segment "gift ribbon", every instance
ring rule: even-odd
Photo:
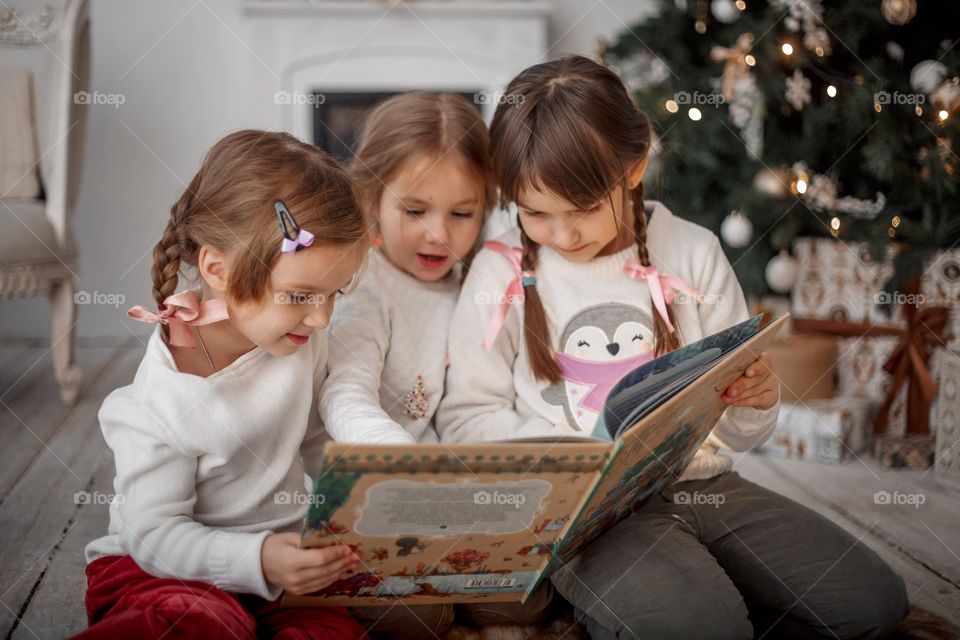
[[[875,433],[881,433],[885,430],[888,412],[899,390],[906,381],[908,385],[907,400],[907,431],[926,434],[929,430],[929,408],[937,393],[938,385],[934,382],[927,365],[930,346],[944,343],[943,331],[947,325],[949,310],[941,306],[919,307],[912,305],[902,305],[907,323],[906,329],[894,326],[808,318],[794,318],[794,329],[799,332],[817,332],[846,337],[894,336],[899,338],[895,348],[882,367],[894,377],[874,421]]]

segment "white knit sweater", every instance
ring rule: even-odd
[[[460,286],[459,272],[437,282],[424,282],[398,269],[376,248],[370,252],[367,268],[356,289],[337,302],[330,328],[328,375],[320,395],[320,412],[329,433],[336,441],[382,443],[438,442],[432,419],[443,393],[446,370],[447,333]]]
[[[306,510],[305,469],[311,476],[316,472],[325,435],[312,406],[324,374],[327,349],[326,336],[320,331],[291,356],[275,357],[257,347],[207,378],[179,372],[158,328],[151,337],[133,383],[109,394],[98,413],[103,434],[114,454],[116,469],[108,535],[88,544],[85,554],[88,562],[105,555],[129,555],[146,571],[154,576],[206,581],[228,591],[252,593],[271,600],[278,597],[282,589],[265,581],[260,560],[261,543],[270,532],[298,531]]]
[[[450,365],[447,375],[447,393],[437,413],[437,429],[442,441],[482,441],[540,435],[575,434],[589,435],[598,415],[583,405],[590,387],[567,382],[555,385],[535,380],[530,369],[522,328],[523,304],[514,300],[498,336],[488,352],[481,340],[514,272],[506,257],[485,247],[474,260],[453,316],[449,341]],[[549,248],[541,248],[536,272],[538,292],[544,305],[551,334],[546,338],[556,352],[599,363],[642,354],[653,348],[653,312],[650,293],[647,284],[627,277],[623,269],[626,260],[637,257],[636,244],[619,252],[583,263],[571,262]],[[662,273],[677,275],[699,291],[703,302],[676,300],[673,306],[682,343],[691,343],[749,318],[743,293],[716,237],[705,228],[676,217],[660,203],[648,202],[649,220],[647,244],[652,264]],[[764,411],[746,407],[729,407],[680,479],[705,479],[730,469],[733,460],[717,452],[719,446],[742,452],[763,443],[773,431],[780,404]],[[519,230],[515,228],[499,238],[507,246],[520,247]]]

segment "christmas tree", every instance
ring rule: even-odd
[[[960,2],[929,0],[838,0],[824,7],[819,0],[660,0],[657,13],[626,30],[612,44],[600,43],[600,56],[622,77],[657,129],[646,192],[685,217],[718,232],[747,294],[789,291],[792,260],[786,253],[797,235],[822,235],[865,243],[876,259],[895,245],[898,257],[890,290],[900,290],[919,273],[928,253],[960,243],[960,198],[957,193],[960,48]]]

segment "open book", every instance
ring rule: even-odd
[[[679,477],[726,408],[721,394],[770,343],[788,316],[783,316],[761,328],[761,315],[646,363],[625,376],[610,391],[592,437],[550,438],[469,444],[376,445],[327,443],[324,453],[324,465],[315,483],[302,534],[304,548],[347,543],[362,557],[358,573],[307,596],[284,595],[285,605],[383,605],[401,600],[406,604],[523,601],[558,563],[577,554],[596,537]]]

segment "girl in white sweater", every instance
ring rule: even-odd
[[[381,103],[367,116],[351,171],[361,191],[370,221],[378,229],[378,239],[355,291],[338,306],[331,325],[329,372],[321,396],[320,411],[330,435],[338,441],[395,444],[438,441],[432,421],[444,388],[448,326],[461,284],[461,267],[475,252],[486,212],[493,196],[489,176],[489,133],[477,110],[461,95],[414,92],[394,96]]]
[[[103,434],[115,457],[116,471],[108,534],[86,547],[88,587],[86,601],[91,626],[83,637],[161,637],[174,629],[174,636],[217,638],[292,637],[357,638],[365,631],[344,609],[284,609],[276,600],[283,589],[298,595],[315,591],[350,573],[360,560],[347,546],[299,549],[299,528],[307,508],[305,474],[316,474],[325,433],[310,415],[327,360],[326,330],[336,295],[352,281],[370,242],[353,182],[327,154],[286,134],[247,130],[230,134],[215,145],[172,211],[162,237],[154,249],[153,295],[160,308],[156,314],[137,306],[130,316],[157,324],[133,383],[108,395],[99,413]],[[196,287],[175,294],[181,270],[196,275]]]
[[[529,67],[511,82],[490,126],[493,169],[503,200],[518,205],[519,227],[484,247],[473,262],[451,324],[448,388],[437,415],[440,440],[471,441],[591,432],[610,387],[627,372],[650,358],[728,327],[749,317],[742,291],[715,235],[676,216],[660,203],[643,201],[643,182],[651,136],[648,120],[634,105],[621,81],[611,70],[578,56]],[[769,438],[777,418],[780,385],[763,354],[722,394],[729,406],[687,469],[671,487],[597,538],[585,551],[552,574],[552,583],[571,604],[594,638],[671,637],[750,638],[773,630],[776,637],[819,634],[863,638],[888,634],[907,610],[903,582],[872,552],[819,515],[739,477],[721,448],[745,451]]]
[[[447,363],[447,338],[464,268],[478,248],[478,239],[493,193],[489,176],[489,141],[487,128],[475,107],[460,95],[413,92],[392,97],[376,107],[366,119],[352,171],[363,195],[366,211],[378,230],[377,246],[370,250],[367,268],[353,292],[338,305],[331,324],[329,371],[321,393],[320,411],[327,430],[338,441],[412,445],[418,442],[438,442],[433,417],[443,394]],[[507,605],[442,605],[359,607],[350,611],[379,638],[444,637],[456,615],[473,624],[538,621],[549,614],[553,589],[541,589],[525,608]]]

